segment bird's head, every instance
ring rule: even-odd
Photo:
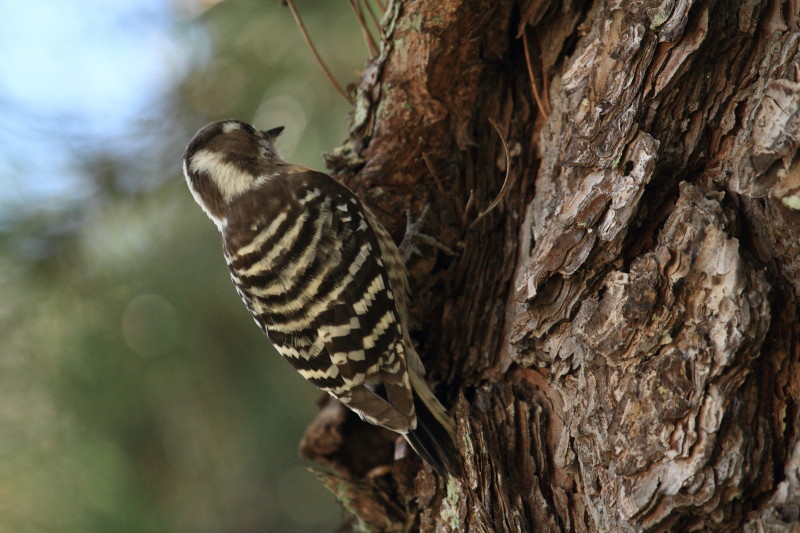
[[[277,165],[283,163],[274,146],[274,141],[283,130],[283,126],[264,131],[258,130],[245,122],[237,120],[224,120],[208,124],[198,131],[188,144],[183,156],[183,170],[189,187],[196,201],[221,230],[225,208],[228,204],[257,185],[260,179],[267,179],[275,173]]]

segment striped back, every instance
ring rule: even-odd
[[[268,335],[278,350],[309,381],[340,399],[367,420],[400,431],[415,427],[414,408],[406,368],[403,322],[392,287],[401,284],[396,273],[392,280],[382,258],[384,248],[363,206],[351,191],[325,174],[303,169],[302,171],[279,173],[233,201],[229,207],[223,232],[225,256],[236,289],[259,325]],[[390,238],[380,226],[376,226],[384,238]]]

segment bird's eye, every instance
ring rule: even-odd
[[[244,131],[248,134],[251,135],[256,135],[256,131],[253,127],[248,124],[243,124],[242,126]]]

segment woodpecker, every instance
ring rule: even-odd
[[[282,160],[273,143],[284,127],[261,131],[240,120],[224,120],[207,124],[190,140],[183,156],[183,169],[191,194],[222,234],[224,256],[236,290],[257,323],[283,357],[306,379],[338,400],[365,421],[401,433],[420,456],[440,473],[458,474],[454,441],[455,423],[425,383],[423,366],[409,336],[407,301],[410,293],[406,269],[394,241],[374,215],[351,190],[326,174]]]

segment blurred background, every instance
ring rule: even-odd
[[[225,269],[218,232],[191,199],[180,171],[180,158],[186,142],[205,122],[234,116],[264,127],[287,126],[278,144],[287,160],[324,169],[321,153],[337,146],[346,138],[350,106],[331,88],[316,65],[287,8],[278,0],[32,0],[4,3],[0,26],[0,532],[169,532],[334,531],[342,511],[298,456],[297,447],[306,424],[315,416],[320,395],[275,354],[235,294]],[[348,1],[295,0],[309,32],[338,80],[344,84],[355,82],[368,54]]]

